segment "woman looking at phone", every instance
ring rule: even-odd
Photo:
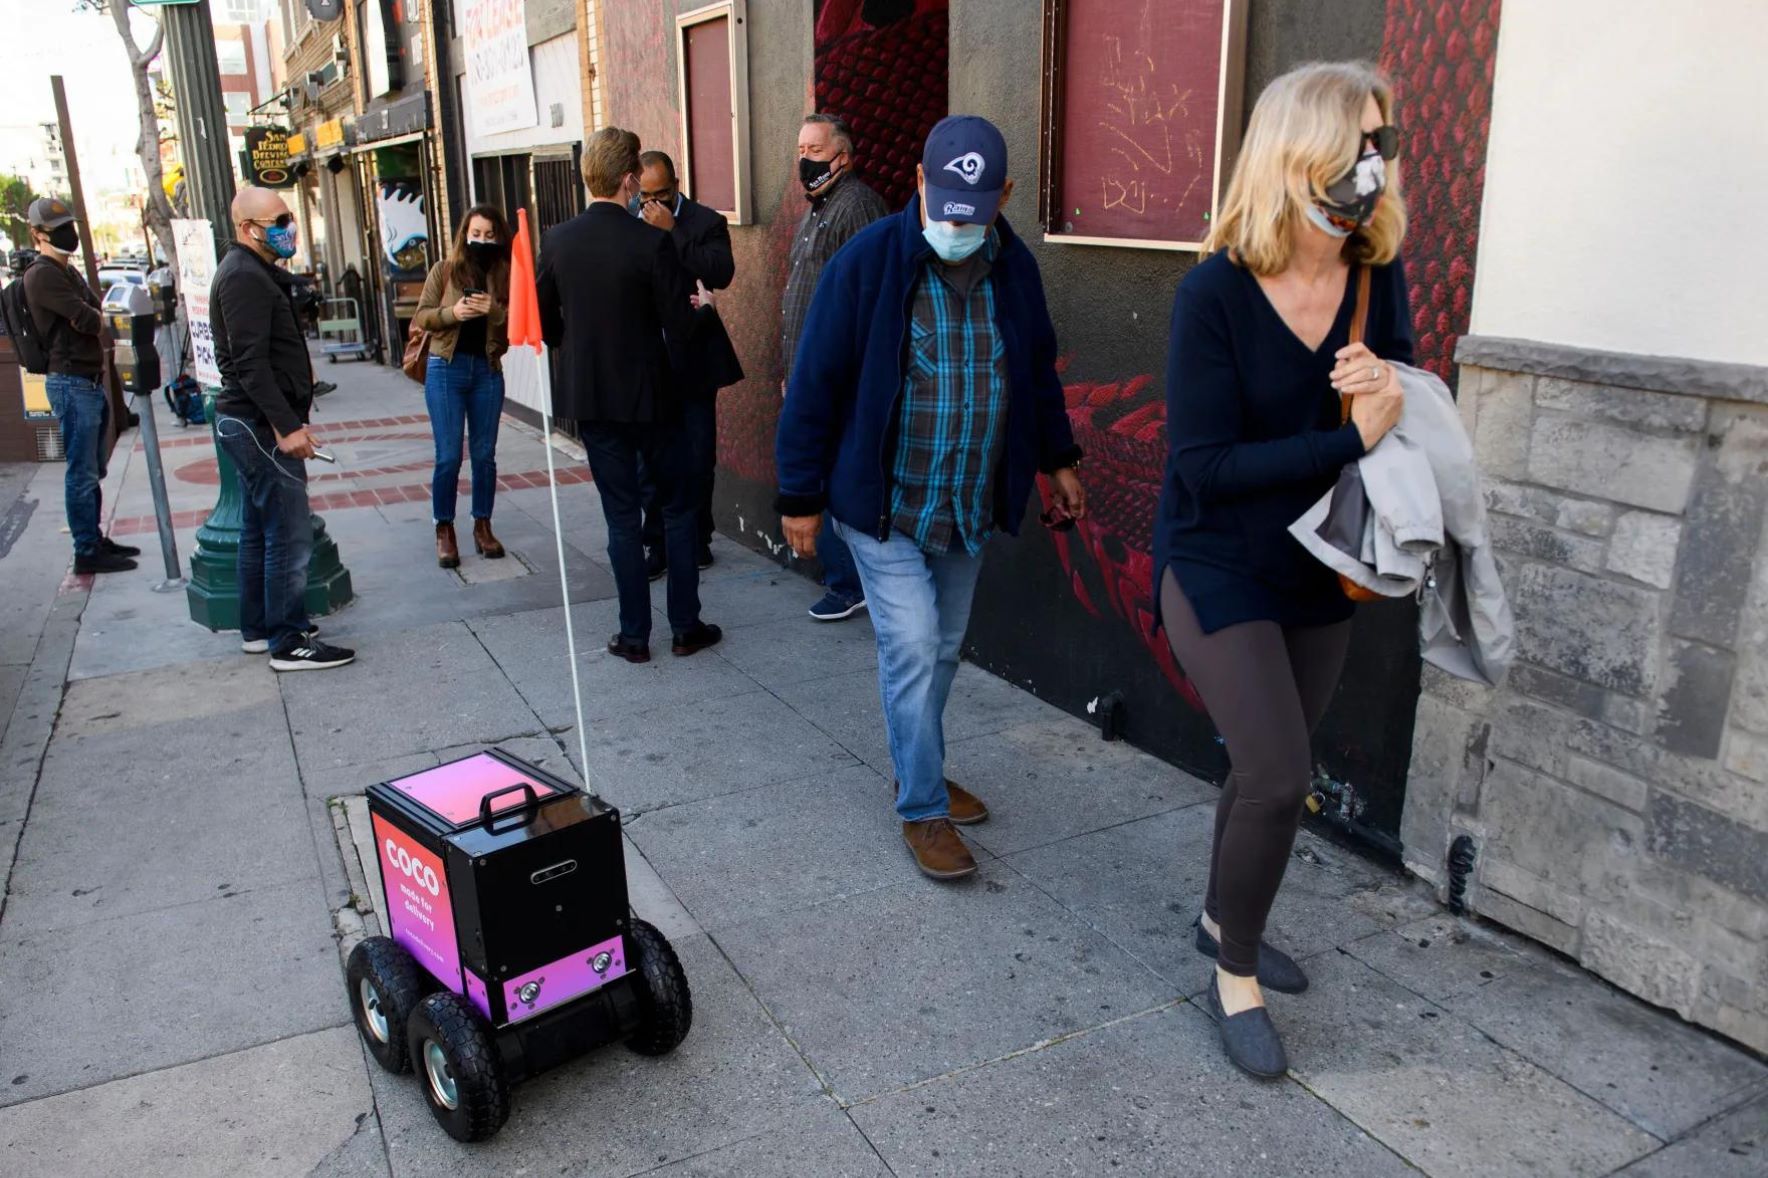
[[[496,490],[496,442],[505,395],[501,361],[508,348],[507,328],[510,236],[504,213],[490,205],[478,205],[466,212],[448,256],[430,269],[413,322],[430,334],[430,353],[425,375],[425,396],[436,447],[432,495],[438,565],[450,569],[460,564],[454,523],[464,428],[471,460],[471,502],[475,551],[488,558],[503,558],[505,549],[492,533],[490,522]]]

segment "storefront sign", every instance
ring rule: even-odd
[[[527,32],[525,0],[462,0],[460,15],[465,50],[468,103],[474,130],[482,135],[536,127],[538,117]]]
[[[297,132],[289,135],[286,142],[286,154],[291,159],[297,159],[307,154],[308,150],[307,136],[303,133]]]
[[[215,242],[210,222],[205,219],[173,219],[171,224],[175,240],[179,266],[178,287],[184,297],[192,350],[193,374],[201,385],[218,388],[221,380],[215,357],[215,347],[209,316],[209,296],[216,266]]]
[[[332,119],[318,125],[314,137],[315,148],[320,151],[344,146],[346,139],[345,125],[342,119]]]
[[[246,128],[244,135],[247,177],[251,184],[271,188],[289,187],[293,182],[290,160],[290,134],[283,128],[258,126]]]

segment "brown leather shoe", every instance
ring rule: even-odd
[[[650,658],[648,643],[640,639],[632,638],[616,633],[608,641],[607,650],[612,655],[626,660],[631,663],[640,664],[648,662]]]
[[[443,568],[457,568],[460,563],[459,552],[454,528],[452,522],[435,524],[438,565]]]
[[[918,867],[929,877],[940,880],[952,880],[975,874],[977,866],[972,854],[949,820],[940,818],[919,822],[906,822],[902,824],[904,838],[915,858]]]
[[[974,795],[948,778],[945,782],[949,798],[949,820],[956,825],[972,825],[985,821],[990,813],[986,805]],[[900,791],[899,782],[892,781],[891,788],[893,799]]]
[[[488,559],[498,559],[504,557],[505,549],[492,532],[489,519],[475,519],[473,531],[474,546],[478,554]]]

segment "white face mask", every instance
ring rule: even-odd
[[[928,220],[923,231],[924,237],[943,261],[951,263],[960,262],[974,254],[985,242],[989,226],[978,224],[964,224],[942,221]]]

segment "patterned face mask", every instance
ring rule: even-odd
[[[1311,221],[1325,232],[1334,237],[1344,237],[1369,221],[1386,187],[1385,161],[1379,151],[1372,149],[1364,153],[1349,172],[1326,187],[1324,199],[1306,209]]]

